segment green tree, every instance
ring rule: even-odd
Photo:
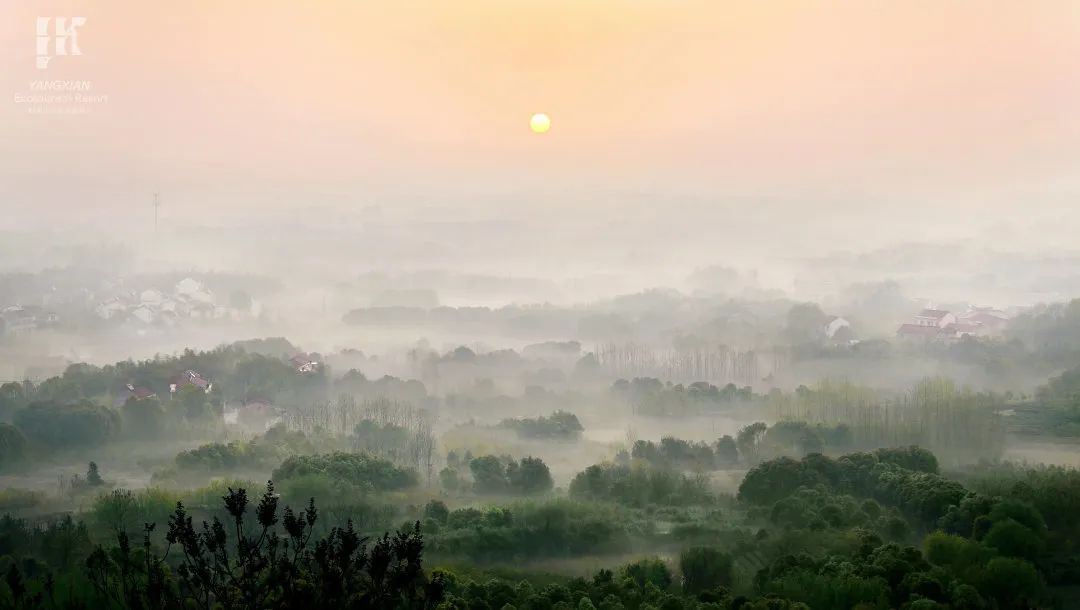
[[[794,345],[815,344],[825,339],[825,326],[829,318],[816,303],[801,303],[793,306],[788,312],[784,331],[789,341]]]
[[[548,467],[541,459],[530,456],[522,459],[517,467],[509,471],[508,476],[510,486],[515,492],[523,494],[535,494],[549,492],[553,487],[553,481]]]
[[[682,584],[684,592],[694,594],[721,586],[731,586],[733,579],[733,561],[731,556],[715,548],[709,547],[692,547],[682,551],[679,561],[680,571],[682,575]]]
[[[88,470],[86,476],[86,481],[89,486],[99,486],[104,485],[104,481],[100,475],[98,465],[92,461],[88,465]]]
[[[995,549],[1002,555],[1013,557],[1019,557],[1031,560],[1037,559],[1043,550],[1043,540],[1037,533],[1012,518],[1007,518],[993,524],[983,540],[984,544]]]
[[[509,484],[506,474],[506,466],[502,460],[495,456],[487,455],[474,458],[469,464],[474,482],[474,488],[477,493],[490,494],[503,493],[507,491]]]
[[[738,448],[735,440],[729,435],[724,435],[717,441],[715,453],[717,465],[722,467],[735,465],[738,461]]]
[[[766,424],[762,422],[756,422],[740,429],[737,434],[736,442],[739,453],[744,460],[748,462],[753,462],[757,460],[758,456],[758,449],[765,435],[768,428]]]
[[[449,510],[444,502],[437,500],[431,500],[425,505],[424,512],[425,519],[430,519],[440,524],[445,524],[449,516]]]
[[[26,435],[29,439],[45,447],[54,448],[77,446],[85,447],[98,445],[114,437],[120,431],[120,415],[110,409],[84,400],[71,404],[63,404],[50,401],[33,403],[16,414],[15,423]]]
[[[156,397],[141,399],[131,397],[124,404],[121,411],[122,413],[125,433],[132,438],[144,440],[153,440],[161,437],[168,427],[166,410]]]
[[[1035,567],[1026,560],[1008,557],[998,557],[989,561],[982,574],[982,590],[990,596],[998,601],[1001,608],[1026,608],[1028,603],[1036,600],[1043,587],[1043,579]]]
[[[15,412],[25,407],[27,403],[27,396],[23,385],[16,382],[8,382],[0,385],[0,421],[11,422]]]
[[[658,558],[645,558],[623,566],[620,571],[621,577],[630,579],[639,587],[643,588],[650,584],[656,587],[662,591],[666,591],[670,586],[673,580],[671,572],[666,563]]]
[[[23,460],[26,455],[27,439],[20,429],[10,424],[0,423],[0,468],[6,468]]]

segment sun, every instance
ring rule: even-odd
[[[544,113],[535,113],[530,119],[530,127],[533,132],[539,134],[545,133],[550,129],[551,123],[550,117]]]

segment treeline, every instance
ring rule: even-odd
[[[774,392],[768,395],[769,407],[777,419],[798,421],[834,426],[842,423],[850,430],[852,448],[864,448],[917,445],[927,448],[953,462],[973,463],[983,459],[998,459],[1004,450],[1005,425],[999,412],[1007,405],[1005,396],[962,388],[949,379],[935,378],[922,381],[907,392],[889,394],[848,383],[826,380],[810,388],[801,386],[789,394]]]
[[[1080,437],[1080,366],[1065,371],[1049,379],[1046,384],[1038,388],[1032,400],[1012,406],[1012,416],[1006,420],[1012,432],[1037,436],[1048,435],[1067,437]]]
[[[322,438],[312,438],[300,431],[289,431],[282,423],[272,427],[263,434],[246,441],[237,440],[226,443],[206,443],[194,449],[182,451],[175,456],[173,466],[153,474],[154,483],[201,481],[213,476],[228,476],[235,477],[253,473],[267,473],[287,458],[295,455],[312,454],[332,443],[332,439]]]
[[[622,464],[604,463],[590,466],[573,478],[569,487],[569,495],[574,498],[617,502],[628,506],[643,507],[654,505],[673,505],[677,506],[704,505],[715,499],[708,489],[707,481],[699,476],[688,476],[670,469],[644,464]]]
[[[1009,496],[984,496],[938,474],[937,458],[925,450],[913,447],[852,454],[835,459],[815,454],[800,460],[782,458],[762,463],[750,471],[739,488],[739,499],[765,509],[774,524],[785,529],[822,529],[853,526],[866,532],[849,556],[791,556],[774,562],[754,579],[757,590],[807,602],[812,607],[852,607],[858,604],[902,606],[926,599],[926,607],[983,607],[1016,608],[1042,607],[1047,586],[1080,585],[1077,556],[1072,545],[1052,542],[1057,536],[1074,534],[1075,526],[1052,530],[1035,503],[1041,495],[1056,496],[1064,490],[1043,488]],[[870,501],[895,511],[925,535],[921,549],[896,544],[880,546],[881,535],[901,534],[873,517],[881,512]],[[893,566],[884,573],[873,567],[884,560]],[[1073,470],[1070,485],[1080,480]]]
[[[548,416],[540,416],[533,418],[506,419],[499,423],[499,427],[516,431],[519,437],[527,439],[558,440],[574,440],[580,436],[584,429],[576,415],[567,411],[559,410]]]
[[[750,466],[762,460],[780,456],[800,457],[813,453],[843,453],[852,447],[851,430],[845,425],[827,426],[823,424],[812,425],[805,422],[782,421],[770,426],[760,421],[740,428],[735,437],[724,435],[712,443],[679,439],[674,437],[664,437],[658,442],[643,440],[636,440],[629,451],[623,450],[616,455],[616,462],[642,461],[658,467],[695,471],[707,471]]]
[[[260,401],[288,405],[324,402],[343,394],[364,398],[379,397],[419,404],[428,397],[422,382],[403,380],[388,376],[370,381],[359,371],[349,370],[336,379],[323,364],[311,370],[300,371],[289,359],[300,351],[283,338],[239,342],[204,351],[186,350],[177,356],[163,356],[141,361],[124,361],[101,367],[83,363],[72,364],[61,374],[36,384],[29,382],[9,382],[0,386],[0,420],[10,421],[16,412],[33,402],[75,403],[81,400],[89,400],[108,406],[120,406],[132,395],[131,387],[145,390],[140,397],[153,393],[163,401],[169,400],[171,384],[191,370],[211,386],[209,393],[214,404]],[[308,358],[321,363],[319,354],[307,354]]]
[[[443,489],[452,492],[472,491],[481,495],[532,495],[541,494],[551,491],[554,485],[549,468],[540,458],[529,456],[516,461],[512,457],[488,455],[474,457],[468,452],[459,457],[456,452],[452,451],[447,454],[447,465],[440,473],[440,482]]]
[[[738,404],[748,403],[758,398],[749,386],[739,387],[732,383],[719,387],[706,382],[697,382],[686,385],[663,381],[650,377],[636,377],[631,380],[619,379],[611,386],[610,393],[613,397],[630,405],[635,413],[656,416],[678,416],[730,408]]]
[[[313,535],[320,515],[313,500],[303,509],[281,508],[272,484],[268,484],[265,493],[254,503],[243,489],[231,489],[223,499],[226,517],[197,525],[181,502],[169,518],[163,543],[154,542],[155,524],[145,524],[140,541],[120,531],[112,548],[97,546],[84,555],[86,544],[77,531],[67,539],[83,542],[69,548],[69,553],[51,556],[50,565],[8,562],[3,587],[6,607],[28,609],[95,607],[133,609],[219,608],[224,609],[351,608],[434,608],[444,595],[445,576],[437,573],[428,578],[422,564],[424,541],[418,526],[374,539],[363,536],[349,523],[333,528],[323,537]],[[11,550],[25,550],[42,544],[27,538],[16,543],[5,541]]]
[[[168,522],[167,531],[143,531],[142,544],[125,534],[110,548],[98,548],[84,526],[70,519],[51,522],[36,533],[28,522],[0,518],[0,599],[23,608],[65,606],[70,599],[89,607],[139,608],[158,607],[283,608],[299,602],[289,595],[305,593],[304,607],[423,608],[591,608],[888,610],[1069,608],[1063,596],[1077,581],[1075,512],[1080,506],[1080,474],[1076,470],[987,467],[968,475],[968,486],[941,476],[937,457],[924,449],[909,447],[827,457],[816,453],[799,460],[784,458],[763,461],[750,470],[735,500],[711,492],[704,480],[643,460],[590,467],[573,479],[568,498],[523,499],[500,505],[451,507],[436,499],[420,508],[401,506],[399,491],[412,489],[416,475],[369,455],[328,454],[288,459],[274,474],[279,484],[255,503],[235,490],[206,491],[202,497],[225,496],[225,510],[193,515],[190,508],[204,500],[157,497],[151,492],[104,494],[88,515],[103,530],[122,531],[142,522]],[[310,489],[293,485],[310,477],[350,485],[367,481],[363,494],[397,498],[398,512],[377,516],[353,506],[339,513],[341,522],[365,520],[366,526],[329,528],[321,523],[326,510],[278,511],[278,503],[295,500]],[[529,560],[623,554],[644,548],[672,548],[671,559],[644,558],[585,578],[563,578],[512,568]],[[467,464],[491,465],[492,481],[508,481],[511,460],[468,456]],[[396,536],[364,538],[374,528],[391,529],[404,518],[410,523]],[[392,597],[380,597],[392,570],[404,570]],[[145,512],[139,501],[165,507],[164,513]],[[320,553],[357,562],[347,567]],[[330,569],[339,582],[331,583],[323,569]],[[444,560],[455,567],[430,569]],[[337,490],[321,490],[338,501]]]
[[[84,364],[71,364],[64,373],[37,384],[11,382],[0,385],[0,469],[20,462],[32,455],[41,457],[66,448],[91,448],[116,440],[206,439],[221,436],[224,427],[223,412],[225,404],[239,406],[252,401],[297,410],[292,427],[303,430],[308,416],[326,420],[338,415],[343,399],[359,405],[354,425],[364,418],[364,412],[390,401],[397,412],[426,404],[429,398],[422,382],[388,377],[370,380],[354,369],[336,380],[323,365],[302,373],[287,358],[293,348],[284,338],[243,342],[199,352],[188,350],[178,356],[162,357],[138,362],[128,361],[100,367]],[[422,453],[423,442],[413,444],[409,451]],[[341,434],[359,435],[351,427]],[[412,456],[417,468],[423,459]],[[421,440],[431,435],[419,431]]]

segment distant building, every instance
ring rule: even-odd
[[[907,323],[901,325],[897,331],[897,337],[902,339],[931,341],[937,339],[941,333],[942,329],[934,326],[917,323]]]
[[[142,400],[154,397],[156,397],[156,393],[149,389],[143,386],[135,386],[129,382],[126,386],[129,392],[131,397],[137,400]]]
[[[148,289],[141,292],[139,296],[140,302],[150,306],[159,306],[167,297],[160,291],[156,289]]]
[[[959,322],[975,325],[979,327],[978,335],[995,335],[1001,332],[1008,325],[1009,317],[1005,312],[991,307],[971,307],[970,309],[959,316]]]
[[[321,365],[319,361],[312,355],[305,353],[301,353],[293,356],[289,361],[298,372],[305,373],[310,373],[316,371]]]
[[[36,305],[13,305],[0,310],[0,327],[4,334],[16,335],[24,334],[55,323],[59,321],[59,316],[55,313]]]
[[[145,304],[136,308],[131,311],[131,316],[144,324],[151,324],[155,319],[155,315],[153,309]]]
[[[206,303],[212,303],[214,299],[212,294],[201,282],[189,277],[178,282],[175,287],[175,292],[178,297],[182,299]]]
[[[212,383],[197,372],[191,370],[187,370],[170,381],[170,394],[174,394],[184,387],[191,386],[197,387],[208,394],[212,389]]]
[[[127,311],[128,307],[120,297],[114,297],[101,303],[95,307],[95,313],[100,317],[107,320],[117,318],[122,314]]]
[[[948,325],[940,330],[940,338],[947,339],[959,339],[966,336],[975,336],[979,334],[981,329],[980,325],[971,323],[957,322]]]
[[[923,309],[920,313],[915,316],[914,321],[916,325],[943,328],[956,321],[956,316],[950,312],[945,310],[931,309]]]

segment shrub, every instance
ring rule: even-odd
[[[584,429],[576,415],[566,411],[559,410],[546,417],[542,416],[535,418],[511,419],[504,420],[500,423],[500,427],[515,430],[520,437],[525,438],[552,439],[577,439]]]
[[[572,497],[587,498],[611,501],[633,506],[645,506],[649,504],[678,505],[704,504],[713,499],[706,487],[705,480],[699,477],[689,477],[683,474],[645,464],[623,465],[605,463],[591,466],[576,475],[569,485],[569,492]]]
[[[474,482],[474,488],[477,493],[486,494],[511,493],[522,495],[532,495],[548,492],[553,488],[553,482],[548,467],[540,458],[526,457],[517,462],[508,457],[500,458],[488,455],[472,459],[469,463]],[[444,480],[444,487],[451,488],[445,484],[449,481]]]
[[[418,483],[418,475],[415,470],[398,467],[388,461],[377,458],[365,453],[355,453],[336,452],[328,454],[288,457],[273,473],[273,479],[284,483],[302,477],[313,475],[323,476],[333,481],[343,482],[363,490],[376,491],[398,490],[414,486]]]

